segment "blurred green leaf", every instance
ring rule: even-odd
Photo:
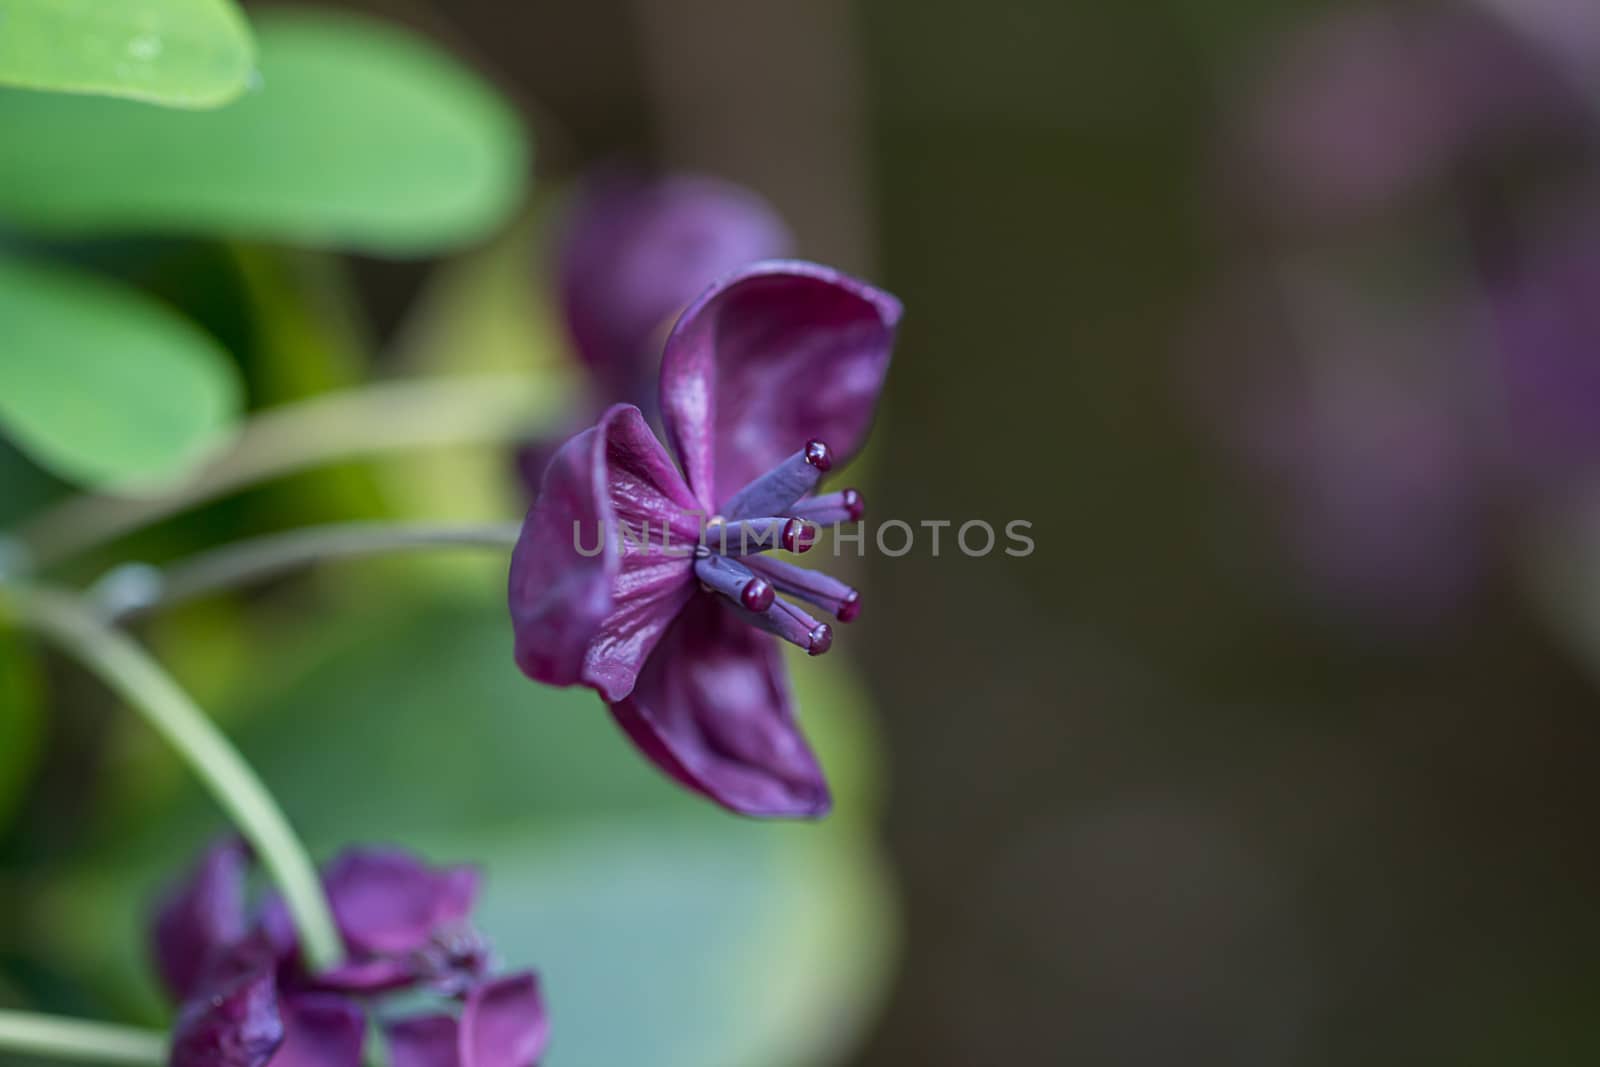
[[[313,634],[299,619],[283,629],[288,641],[262,639],[241,693],[244,707],[219,707],[241,744],[320,856],[358,841],[395,841],[438,860],[481,863],[488,889],[478,920],[508,967],[536,966],[544,976],[556,1023],[551,1067],[604,1067],[635,1062],[660,1067],[795,1067],[831,1062],[856,1042],[878,1004],[895,940],[893,905],[871,835],[865,776],[876,764],[858,722],[866,710],[841,663],[805,662],[807,672],[830,671],[829,703],[801,706],[811,733],[835,778],[840,814],[818,825],[760,823],[731,817],[677,788],[635,753],[592,692],[552,690],[526,681],[512,664],[505,610],[485,579],[471,599],[367,600],[360,619],[321,611]],[[220,822],[213,807],[192,790],[177,810],[138,811],[113,845],[129,853],[88,879],[55,879],[41,929],[52,956],[113,986],[108,995],[136,1012],[148,1010],[148,973],[140,944],[142,908],[154,890]],[[798,678],[803,701],[812,679]]]
[[[262,86],[223,110],[187,114],[105,99],[0,91],[0,217],[40,230],[75,233],[111,231],[210,232],[395,255],[423,254],[479,239],[508,217],[522,197],[528,153],[518,117],[482,80],[427,42],[393,26],[366,18],[303,9],[263,13],[257,20]]]
[[[0,632],[0,833],[7,827],[32,776],[42,745],[44,720],[37,664],[29,648],[16,632]]]
[[[179,107],[200,108],[223,105],[244,91],[253,69],[254,50],[247,20],[230,0],[0,0],[0,84],[38,90],[107,95]]]
[[[232,365],[213,340],[185,320],[135,291],[73,271],[0,258],[0,332],[6,349],[0,363],[0,424],[34,460],[63,476],[91,486],[109,488],[151,484],[176,475],[222,437],[237,410],[240,392]]]

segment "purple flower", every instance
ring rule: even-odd
[[[590,425],[606,403],[631,402],[654,415],[653,391],[663,337],[673,318],[716,279],[748,264],[789,255],[793,241],[788,229],[772,207],[750,189],[699,174],[652,177],[610,170],[588,180],[577,192],[563,225],[556,254],[560,305],[576,352],[589,375],[589,409],[572,426]],[[526,483],[534,489],[557,444],[541,440],[525,446],[517,457]]]
[[[1593,358],[1600,331],[1592,294],[1600,278],[1600,231],[1577,205],[1593,197],[1600,113],[1584,88],[1587,68],[1600,53],[1600,18],[1590,0],[1545,0],[1538,4],[1488,2],[1340,10],[1312,18],[1286,39],[1239,124],[1251,168],[1230,174],[1270,216],[1268,262],[1245,272],[1250,290],[1230,308],[1214,356],[1247,362],[1239,374],[1214,374],[1210,419],[1254,467],[1281,506],[1286,539],[1322,600],[1372,621],[1438,622],[1470,598],[1493,571],[1491,553],[1507,542],[1490,524],[1527,513],[1529,497],[1579,485],[1600,460],[1600,362]],[[1261,254],[1260,229],[1252,226],[1248,253]]]
[[[275,897],[251,917],[244,897],[251,860],[243,843],[229,841],[213,846],[160,908],[154,926],[154,953],[162,979],[181,1006],[172,1041],[171,1067],[361,1067],[367,1028],[366,1012],[392,993],[432,993],[446,1005],[459,1002],[459,1011],[383,1020],[393,1067],[533,1067],[548,1041],[548,1024],[537,980],[531,973],[492,976],[487,946],[469,923],[479,879],[472,867],[430,868],[405,852],[389,849],[351,849],[324,872],[324,886],[348,955],[344,963],[324,974],[305,972],[285,910]]]
[[[1497,362],[1494,368],[1503,396],[1507,461],[1512,473],[1535,483],[1586,482],[1600,465],[1600,285],[1600,225],[1592,218],[1564,220],[1563,231],[1529,245],[1487,288],[1487,301]]]
[[[531,678],[554,685],[584,684],[596,689],[635,744],[673,778],[734,811],[753,816],[817,817],[831,806],[824,778],[795,721],[775,635],[819,655],[831,646],[832,628],[778,591],[845,622],[860,611],[859,594],[834,578],[771,558],[770,548],[800,552],[810,547],[812,527],[859,519],[862,499],[852,490],[818,495],[821,477],[862,445],[887,371],[901,306],[892,296],[826,268],[799,262],[770,262],[749,266],[711,287],[685,311],[666,340],[660,375],[660,403],[671,454],[657,441],[637,407],[619,404],[563,446],[550,463],[513,555],[508,593],[519,665]]]
[[[1349,222],[1352,215],[1403,207],[1419,187],[1453,177],[1461,168],[1495,154],[1503,157],[1588,135],[1595,118],[1579,77],[1532,33],[1521,4],[1461,3],[1410,8],[1358,7],[1339,10],[1306,23],[1282,42],[1247,108],[1241,130],[1248,161],[1261,168],[1267,202],[1290,216]],[[1573,40],[1600,29],[1594,18],[1583,18],[1587,0],[1555,0],[1542,8],[1572,23],[1555,30]]]

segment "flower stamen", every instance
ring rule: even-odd
[[[761,557],[751,559],[749,566],[759,576],[769,580],[780,592],[797,597],[830,613],[839,621],[848,623],[859,616],[862,604],[859,592],[825,573],[800,567],[775,558]]]
[[[734,519],[753,516],[789,514],[797,501],[814,490],[824,474],[832,468],[832,453],[826,444],[818,440],[813,440],[738,491],[723,509],[723,513]]]

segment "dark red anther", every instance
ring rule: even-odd
[[[804,451],[805,461],[820,472],[825,473],[831,469],[832,463],[831,453],[827,445],[819,440],[812,440],[807,442]]]
[[[752,612],[759,613],[767,611],[773,604],[775,597],[775,591],[772,585],[762,578],[756,577],[747,582],[740,593],[740,599],[743,606]]]
[[[843,623],[850,623],[859,616],[862,608],[862,602],[859,592],[852,591],[844,598],[836,612],[836,618]]]
[[[788,552],[799,554],[810,550],[816,542],[816,530],[810,523],[798,518],[791,518],[783,527],[780,537],[780,544]]]
[[[841,503],[848,513],[851,521],[859,521],[863,517],[865,509],[864,500],[860,492],[855,489],[851,488],[842,491],[841,498]]]
[[[820,624],[808,634],[809,643],[806,650],[809,656],[818,656],[827,652],[831,646],[833,637],[831,627],[826,624]]]

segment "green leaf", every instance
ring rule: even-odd
[[[41,232],[202,232],[400,255],[429,253],[481,238],[507,218],[521,199],[527,170],[527,149],[517,116],[482,80],[427,42],[385,23],[349,15],[293,10],[265,13],[256,20],[262,85],[225,109],[207,112],[177,112],[106,99],[0,91],[0,217]]]
[[[248,24],[231,0],[0,0],[0,84],[29,89],[114,96],[185,108],[217,107],[237,97],[247,86],[255,57]]]
[[[72,271],[0,257],[0,334],[5,348],[0,363],[0,425],[32,459],[63,477],[99,488],[130,488],[158,483],[180,473],[225,435],[238,408],[239,392],[233,367],[216,343],[189,322],[133,290]]]

